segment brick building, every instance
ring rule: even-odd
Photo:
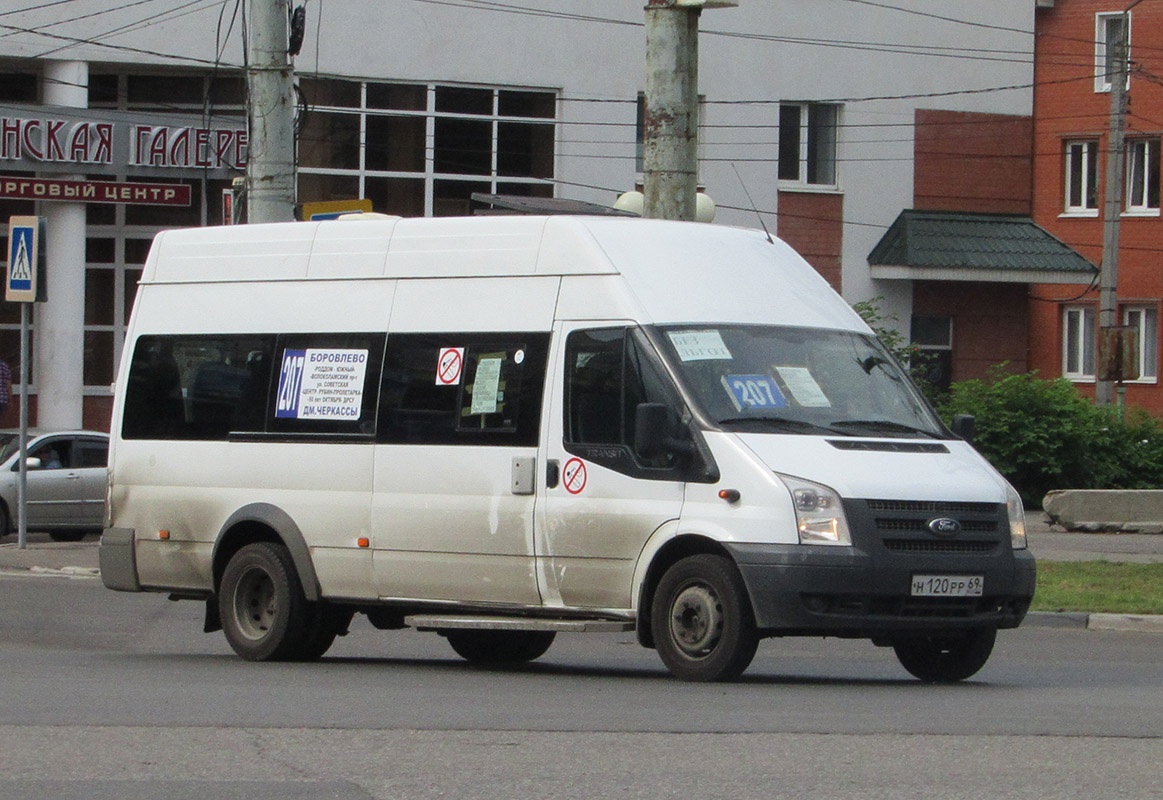
[[[1163,393],[1159,386],[1159,311],[1163,290],[1163,222],[1160,218],[1160,139],[1163,127],[1163,6],[1158,2],[1127,3],[1107,0],[1039,0],[1036,16],[1037,46],[1035,54],[1033,215],[1037,222],[1097,265],[1103,250],[1103,199],[1108,179],[1106,158],[1109,151],[1111,47],[1123,23],[1123,10],[1134,5],[1128,13],[1131,69],[1125,130],[1126,140],[1118,264],[1118,322],[1137,329],[1140,379],[1125,383],[1125,403],[1163,414]],[[1083,393],[1094,395],[1099,301],[1097,280],[1073,284],[1033,286],[1030,321],[1030,366],[1046,377],[1064,376],[1077,383]]]

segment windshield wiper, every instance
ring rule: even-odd
[[[857,427],[868,429],[872,431],[910,433],[922,435],[931,438],[943,438],[933,431],[888,420],[868,419],[870,420],[842,420],[831,423],[832,427],[837,428]]]
[[[755,416],[722,419],[717,422],[721,425],[732,425],[755,424],[770,427],[780,428],[797,433],[820,432],[850,436],[854,434],[830,427],[800,420],[780,417]]]

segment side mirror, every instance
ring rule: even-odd
[[[962,439],[972,444],[975,433],[975,416],[966,414],[964,415],[956,415],[953,419],[950,428],[953,433]]]
[[[25,462],[27,470],[39,470],[43,468],[43,463],[41,458],[37,457],[28,457]]]
[[[688,455],[695,452],[695,447],[689,440],[679,439],[670,435],[674,428],[673,413],[667,405],[660,403],[641,403],[636,408],[634,438],[634,449],[638,456],[645,460],[652,460],[669,453]]]

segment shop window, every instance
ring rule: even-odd
[[[38,94],[38,77],[35,73],[12,72],[0,72],[0,102],[33,104],[37,102]]]
[[[303,96],[312,110],[317,107],[354,108],[360,108],[360,83],[351,81],[309,78],[301,78],[299,86]]]
[[[445,334],[393,334],[388,337],[381,392],[378,441],[394,444],[533,445],[537,444],[549,338],[547,333],[509,333],[505,334],[449,333]]]
[[[424,216],[424,180],[419,178],[388,178],[368,177],[365,182],[364,196],[372,202],[373,208],[376,212],[408,217]]]
[[[423,111],[427,108],[427,88],[422,85],[368,83],[366,91],[368,109],[385,109]]]
[[[334,169],[356,170],[360,169],[360,116],[356,114],[346,114],[324,111],[313,110],[306,116],[306,122],[298,138],[300,166]]]

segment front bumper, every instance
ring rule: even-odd
[[[827,635],[875,638],[901,632],[944,631],[985,627],[1014,628],[1021,623],[1033,598],[1036,581],[1036,563],[1028,550],[1011,550],[1005,507],[992,504],[948,504],[877,501],[845,501],[845,509],[853,535],[853,546],[836,547],[805,545],[744,544],[728,545],[750,594],[758,628],[768,635]],[[912,597],[911,580],[916,575],[970,575],[983,577],[983,594],[978,597]],[[926,521],[936,516],[954,516],[963,529],[955,538],[939,537],[929,532]]]

